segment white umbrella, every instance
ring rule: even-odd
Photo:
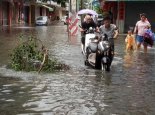
[[[79,11],[78,12],[77,14],[79,15],[84,14],[89,14],[98,16],[98,15],[94,10],[88,9],[83,9]]]

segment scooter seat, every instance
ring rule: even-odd
[[[95,42],[91,42],[91,44],[90,42],[88,48],[90,49],[92,53],[95,53],[97,49],[97,44],[99,43]]]

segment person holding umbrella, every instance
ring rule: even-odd
[[[85,40],[86,30],[89,30],[90,27],[94,28],[94,30],[95,28],[98,33],[99,31],[99,29],[92,19],[90,15],[86,15],[85,20],[86,21],[83,21],[80,28],[80,32],[82,33],[81,44],[82,52],[84,48]]]
[[[85,16],[90,15],[94,22],[95,20],[95,18],[98,17],[98,13],[96,11],[89,9],[83,9],[79,11],[78,11],[77,15],[87,15]],[[85,17],[84,20],[85,22]]]

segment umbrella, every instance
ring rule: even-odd
[[[78,12],[77,14],[79,15],[84,14],[88,14],[97,15],[98,17],[98,14],[93,10],[87,9],[83,9],[79,11]]]

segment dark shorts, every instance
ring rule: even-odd
[[[81,43],[84,44],[85,44],[85,36],[82,36],[81,39]]]

